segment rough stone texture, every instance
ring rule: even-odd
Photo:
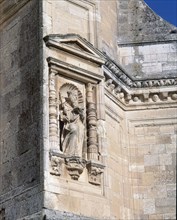
[[[131,43],[135,43],[156,42],[164,41],[175,40],[177,39],[177,37],[175,33],[176,27],[163,20],[163,19],[152,11],[144,1],[145,0],[119,0],[118,3],[119,14],[118,15],[118,42],[121,44]]]
[[[63,212],[56,211],[47,209],[45,209],[44,212],[44,220],[66,220],[70,219],[77,220],[96,220],[96,218],[85,217],[83,216],[75,215],[71,213]]]
[[[25,216],[38,212],[41,208],[41,197],[39,184],[40,182],[40,122],[40,109],[41,109],[39,92],[40,88],[39,55],[39,27],[38,23],[39,13],[39,9],[37,1],[31,1],[22,8],[16,11],[17,4],[14,5],[14,1],[1,1],[0,9],[4,9],[1,14],[4,21],[0,26],[0,90],[1,96],[0,113],[1,117],[0,130],[0,202],[0,210],[4,210],[5,214],[5,219],[19,219]],[[15,13],[8,19],[9,10]]]
[[[119,45],[119,51],[118,53],[119,57],[119,61],[122,65],[126,67],[127,71],[131,74],[131,76],[137,79],[145,78],[146,79],[152,78],[156,79],[170,77],[174,77],[176,76],[177,68],[177,43],[168,41],[164,43],[143,43],[140,45],[135,45],[127,44],[124,46]]]
[[[128,113],[128,117],[133,118],[133,122],[130,123],[131,129],[131,134],[134,135],[135,139],[130,138],[130,148],[134,149],[136,153],[135,163],[140,164],[144,167],[144,171],[135,170],[134,172],[138,174],[139,173],[137,181],[133,187],[133,190],[136,195],[136,201],[139,197],[143,202],[143,212],[149,216],[149,219],[165,219],[164,213],[171,213],[172,216],[175,209],[176,204],[172,193],[176,186],[175,173],[175,165],[170,171],[167,164],[172,164],[172,151],[170,154],[168,148],[173,145],[173,149],[176,150],[176,143],[173,139],[176,129],[176,119],[174,126],[171,126],[172,120],[168,122],[167,120],[163,118],[166,114],[174,114],[174,118],[176,113],[169,109],[169,111],[157,110],[156,114],[151,113],[151,120],[153,120],[153,125],[144,118],[143,120],[143,114],[147,114],[145,113],[139,112],[139,116],[135,116],[136,113]],[[139,160],[139,156],[143,159]]]
[[[132,76],[138,79],[141,78],[156,78],[172,76],[176,76],[177,70],[177,44],[176,42],[177,38],[176,27],[170,24],[154,13],[146,4],[143,0],[122,0],[118,2],[118,8],[119,12],[118,17],[118,43],[119,47],[118,52],[119,61],[128,71]]]
[[[151,11],[142,0],[95,1],[69,0],[56,1],[50,0],[41,1],[33,0],[26,1],[26,5],[21,6],[19,1],[0,1],[0,6],[4,6],[3,14],[0,18],[0,45],[1,113],[0,174],[0,218],[15,219],[73,219],[77,220],[86,219],[129,219],[133,220],[158,219],[175,219],[176,161],[176,133],[177,129],[176,110],[176,89],[175,84],[164,85],[143,88],[138,87],[131,89],[125,82],[121,85],[121,79],[115,73],[119,74],[112,62],[112,69],[103,64],[106,58],[100,51],[105,53],[116,62],[120,62],[121,66],[132,79],[147,79],[176,77],[176,35],[173,26],[165,22]],[[94,120],[94,136],[97,132],[98,150],[93,157],[105,166],[96,185],[89,182],[88,169],[84,167],[82,172],[77,180],[72,179],[67,170],[59,147],[58,110],[60,86],[68,82],[73,84],[81,90],[88,103],[87,83],[93,83],[95,87],[92,101],[96,103],[97,110],[93,117],[97,117],[97,124]],[[146,93],[151,95],[154,91],[162,93],[159,102],[151,96],[146,96]],[[141,102],[140,104],[134,96],[135,103],[130,102],[132,92],[138,92]],[[88,162],[88,151],[85,143],[85,158]],[[55,154],[55,161],[51,162],[51,152]],[[109,76],[108,87],[105,82]],[[10,13],[15,11],[14,16]]]

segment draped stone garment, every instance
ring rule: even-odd
[[[72,107],[68,102],[64,102],[66,103],[63,103],[62,108],[61,120],[64,122],[64,126],[61,132],[62,132],[61,138],[62,140],[62,147],[63,151],[66,155],[67,156],[78,156],[82,157],[82,151],[84,136],[84,126],[81,120],[82,110],[81,108],[77,107]]]

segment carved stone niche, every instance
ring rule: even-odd
[[[104,171],[104,168],[105,166],[97,161],[88,161],[87,165],[88,173],[88,179],[89,183],[93,184],[94,185],[101,185],[101,175]]]
[[[78,180],[85,167],[86,161],[82,158],[83,152],[83,148],[85,136],[85,109],[83,95],[76,85],[67,82],[61,85],[59,91],[59,129],[60,145],[60,149],[64,156],[66,168],[68,172],[72,179]]]
[[[84,169],[86,164],[86,160],[85,160],[81,158],[76,156],[71,156],[73,157],[69,157],[65,158],[65,162],[67,170],[68,170],[69,174],[73,180],[78,180]]]
[[[47,60],[49,67],[49,142],[50,146],[49,147],[52,152],[58,152],[51,155],[51,174],[63,176],[68,172],[72,179],[77,180],[87,165],[87,172],[89,175],[89,184],[101,185],[101,174],[103,171],[104,166],[100,164],[99,160],[101,160],[101,149],[102,141],[97,132],[97,120],[104,120],[104,109],[102,112],[100,107],[104,105],[104,101],[103,97],[104,91],[103,83],[104,77],[101,67],[105,62],[104,56],[87,41],[77,35],[70,34],[68,35],[52,35],[45,37],[46,46],[51,48],[51,56]],[[84,65],[77,65],[84,61]],[[56,50],[59,55],[56,56]],[[96,161],[95,163],[87,161]],[[66,54],[67,59],[64,58]]]

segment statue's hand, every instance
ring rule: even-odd
[[[67,116],[66,115],[62,115],[62,120],[65,122],[69,122],[69,120]]]

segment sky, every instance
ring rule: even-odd
[[[150,7],[155,12],[167,21],[176,26],[177,26],[177,0],[145,0],[145,1]]]

